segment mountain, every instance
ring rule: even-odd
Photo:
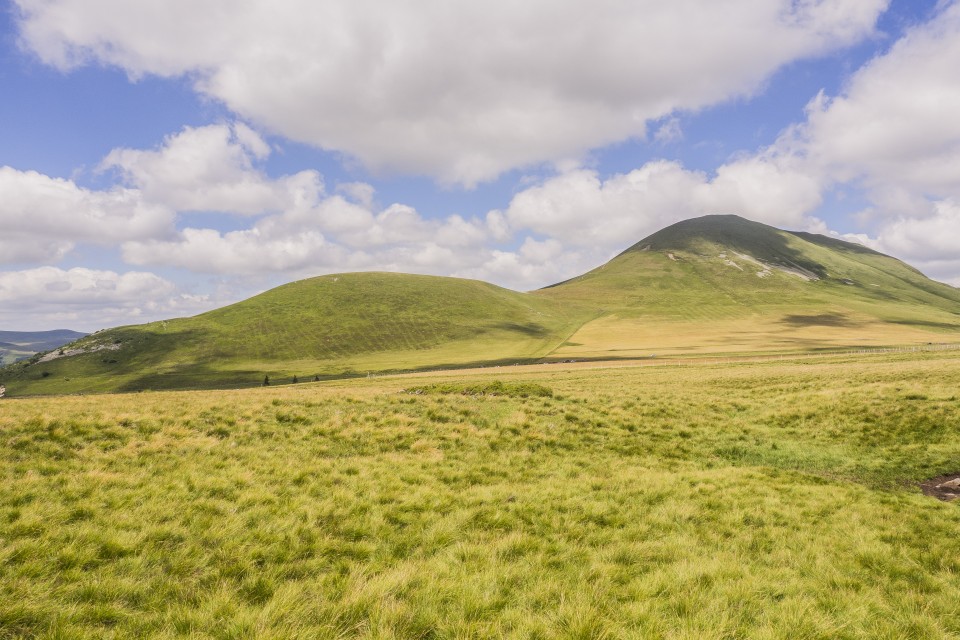
[[[518,361],[539,357],[557,348],[591,316],[589,311],[473,280],[392,273],[352,273],[318,277],[284,285],[242,302],[190,318],[170,320],[97,332],[68,346],[62,356],[57,352],[0,371],[0,381],[7,384],[8,394],[53,392],[58,393],[118,390],[238,387],[261,383],[266,375],[276,383],[325,377],[364,375],[369,372],[455,366],[478,362]]]
[[[594,308],[599,316],[586,324],[552,355],[560,357],[637,357],[655,354],[726,353],[863,347],[956,340],[960,334],[960,290],[933,281],[901,261],[853,243],[814,234],[784,231],[735,216],[707,216],[674,224],[643,239],[607,263],[583,275],[534,293],[539,297]]]
[[[949,342],[960,340],[960,290],[933,281],[903,262],[856,244],[814,234],[785,231],[734,216],[707,216],[674,224],[647,237],[603,265],[583,275],[534,292],[520,293],[474,280],[388,273],[354,273],[318,277],[281,286],[245,301],[197,316],[106,330],[81,339],[56,352],[0,369],[0,381],[8,386],[8,395],[173,388],[210,388],[257,385],[267,376],[275,383],[391,371],[552,360],[632,358],[668,355],[788,352]]]
[[[87,334],[69,330],[53,330],[49,331],[28,332],[0,331],[0,365],[11,363],[19,360],[28,358],[36,353],[55,349],[83,337]]]

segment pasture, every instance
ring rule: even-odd
[[[952,352],[794,358],[784,361],[592,368],[558,365],[289,385],[233,391],[147,392],[136,394],[6,399],[0,403],[0,638],[781,638],[949,638],[960,634],[960,506],[921,495],[919,481],[960,470],[960,353]]]

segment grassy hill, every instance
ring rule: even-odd
[[[960,339],[960,290],[934,281],[900,261],[856,244],[813,234],[788,232],[733,216],[707,216],[674,224],[644,239],[605,264],[581,276],[535,293],[540,297],[594,308],[598,315],[555,352],[556,356],[587,357],[634,357],[658,354],[802,350],[946,341]]]
[[[590,316],[563,303],[519,293],[479,281],[392,273],[354,273],[314,278],[284,285],[242,302],[190,318],[178,319],[100,331],[51,354],[5,369],[0,379],[7,384],[9,395],[177,388],[214,388],[260,384],[267,375],[275,383],[326,377],[363,375],[370,371],[398,370],[524,360],[550,353]]]
[[[813,234],[788,232],[733,216],[707,216],[674,224],[640,241],[604,265],[572,280],[526,294],[471,280],[383,273],[339,274],[292,283],[231,306],[194,317],[101,331],[52,354],[0,370],[9,395],[179,388],[217,388],[256,385],[268,375],[274,383],[390,371],[519,362],[537,360],[632,358],[669,355],[792,352],[960,341],[960,290],[931,280],[903,262],[855,244]]]

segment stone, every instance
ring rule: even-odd
[[[958,477],[940,484],[939,483],[938,488],[943,489],[954,491],[960,491],[960,477]]]

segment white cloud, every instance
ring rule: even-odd
[[[215,211],[246,215],[255,215],[315,202],[323,190],[323,182],[316,171],[305,171],[273,180],[254,167],[254,160],[262,160],[269,156],[270,148],[258,134],[242,123],[212,125],[198,128],[186,127],[179,133],[166,138],[158,150],[113,149],[101,164],[101,169],[117,169],[129,186],[139,188],[144,198],[179,211]]]
[[[315,204],[260,218],[249,228],[225,233],[212,229],[188,228],[170,238],[129,241],[122,246],[123,257],[130,264],[174,266],[202,273],[245,275],[299,272],[379,268],[433,273],[452,270],[470,261],[465,257],[481,249],[493,234],[484,220],[466,220],[457,215],[435,220],[426,219],[410,206],[395,204],[378,211],[372,208],[373,192],[367,185],[353,184],[348,191],[362,194],[367,204],[350,202],[338,195],[328,197]]]
[[[190,76],[200,92],[221,100],[235,112],[289,138],[352,154],[374,169],[431,174],[445,181],[470,185],[516,167],[577,157],[590,149],[645,134],[646,123],[681,109],[694,109],[755,91],[772,72],[790,61],[853,43],[867,35],[889,0],[837,0],[619,1],[491,0],[485,3],[349,0],[234,3],[223,0],[18,0],[22,42],[43,60],[64,70],[94,61],[119,66],[132,75]]]
[[[877,205],[874,215],[900,216],[906,212],[923,213],[925,199],[960,198],[960,80],[960,3],[951,3],[931,21],[912,29],[884,54],[874,59],[855,73],[841,95],[830,97],[821,94],[808,105],[807,122],[793,131],[788,142],[807,158],[812,170],[821,173],[824,181],[854,182],[863,185]]]
[[[878,251],[899,257],[931,277],[960,287],[960,203],[953,200],[945,200],[934,203],[929,214],[921,217],[900,216],[896,218],[884,220],[874,236],[866,234],[849,234],[848,239],[856,240]]]
[[[41,267],[27,270],[0,272],[0,326],[30,328],[34,330],[40,327],[55,328],[67,327],[85,330],[120,324],[145,321],[157,317],[194,313],[209,307],[209,301],[204,298],[179,293],[172,283],[151,273],[133,271],[122,273],[106,270],[79,268],[64,270],[52,267]]]
[[[516,250],[497,249],[497,244],[514,240],[504,213],[492,211],[483,219],[466,219],[458,215],[426,220],[414,208],[397,203],[378,210],[373,204],[376,195],[368,184],[352,184],[340,190],[352,196],[352,202],[339,195],[328,196],[313,206],[292,209],[283,213],[261,217],[246,229],[224,232],[213,229],[187,228],[170,238],[129,241],[122,245],[122,257],[128,264],[180,268],[188,271],[244,279],[280,276],[289,279],[334,272],[384,270],[485,279],[520,289],[536,288],[573,275],[580,269],[592,268],[609,256],[609,249],[571,250],[555,239],[539,240],[523,236],[527,229],[517,228],[520,244]]]
[[[578,170],[548,179],[517,194],[503,214],[514,229],[527,229],[560,240],[569,245],[588,246],[607,250],[622,249],[664,226],[687,218],[709,214],[733,213],[766,223],[804,228],[810,222],[805,216],[822,202],[818,183],[802,172],[789,166],[788,159],[760,156],[735,161],[720,167],[712,180],[704,173],[684,169],[679,163],[663,160],[650,162],[633,171],[601,180],[596,171]]]
[[[118,188],[102,191],[83,189],[70,180],[54,178],[32,171],[21,171],[8,167],[0,167],[0,230],[0,262],[9,264],[31,261],[57,261],[78,243],[106,245],[129,239],[163,237],[173,231],[174,213],[169,208],[144,201],[138,190]]]
[[[213,273],[239,275],[251,275],[294,271],[324,260],[331,249],[321,233],[306,231],[293,231],[283,236],[273,238],[256,228],[225,233],[210,229],[186,228],[175,241],[150,240],[125,243],[122,252],[126,262],[137,265],[156,265],[181,267],[197,273]]]
[[[883,225],[877,240],[878,244],[891,253],[923,261],[936,261],[951,260],[960,262],[960,204],[955,201],[942,201],[935,204],[933,215],[922,218],[897,218]]]
[[[654,141],[662,145],[666,145],[672,143],[677,142],[683,139],[683,132],[678,118],[672,117],[658,127],[653,136]]]
[[[174,286],[169,282],[151,273],[131,272],[120,274],[115,272],[77,268],[66,270],[53,267],[42,267],[34,269],[12,272],[0,272],[0,301],[13,302],[39,298],[45,303],[53,305],[85,305],[105,302],[118,303],[128,303],[151,297],[168,296],[174,292]]]

